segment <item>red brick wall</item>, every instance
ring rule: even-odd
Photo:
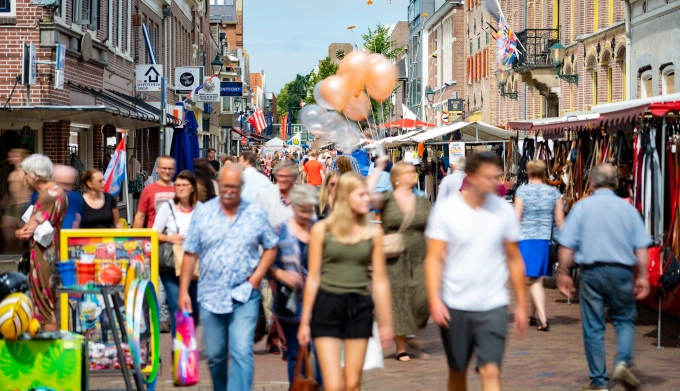
[[[68,164],[70,163],[68,146],[70,134],[70,122],[61,121],[54,123],[49,122],[43,124],[43,153],[49,157],[54,164]]]

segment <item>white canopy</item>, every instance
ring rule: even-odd
[[[458,122],[447,126],[426,131],[420,134],[413,136],[408,140],[419,143],[432,140],[451,133],[460,130],[462,135],[462,141],[468,142],[481,141],[500,141],[509,139],[512,133],[497,127],[481,122],[475,122],[471,123],[463,122]]]
[[[406,141],[411,137],[423,132],[423,130],[416,130],[398,136],[388,137],[382,139],[370,144],[365,148],[374,148],[379,145],[386,145]]]
[[[273,138],[266,143],[267,146],[272,146],[283,147],[284,145],[284,141],[281,139],[277,137]]]

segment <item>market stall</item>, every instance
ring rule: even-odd
[[[677,270],[676,258],[680,253],[680,243],[677,239],[680,226],[678,207],[680,176],[680,127],[676,115],[680,109],[680,94],[669,95],[594,106],[589,112],[570,113],[562,117],[532,121],[508,122],[508,128],[527,136],[523,145],[523,152],[512,155],[513,168],[519,184],[526,176],[524,172],[526,162],[532,158],[545,159],[548,164],[550,182],[563,192],[568,211],[578,200],[589,195],[589,174],[592,167],[599,163],[613,163],[618,169],[619,177],[618,195],[629,199],[642,215],[647,229],[654,240],[656,246],[650,250],[650,266],[649,270],[652,292],[642,303],[659,310],[659,324],[661,320],[661,312],[680,319],[680,289],[677,285],[678,280],[670,270]],[[552,141],[552,148],[537,141],[539,135]]]

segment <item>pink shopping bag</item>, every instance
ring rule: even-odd
[[[176,322],[176,331],[173,342],[173,379],[176,386],[191,386],[197,384],[199,380],[199,370],[198,366],[199,360],[199,354],[195,334],[194,322],[192,317],[187,312],[175,312]]]

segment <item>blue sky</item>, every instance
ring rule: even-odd
[[[408,0],[383,0],[373,0],[373,5],[367,5],[367,0],[244,0],[244,45],[250,56],[250,72],[266,71],[266,91],[278,93],[285,83],[294,79],[296,74],[307,74],[324,58],[328,55],[328,45],[332,43],[362,43],[361,34],[366,32],[369,26],[373,29],[378,23],[393,24],[400,20],[406,20],[407,14]],[[346,27],[355,25],[354,36]]]

